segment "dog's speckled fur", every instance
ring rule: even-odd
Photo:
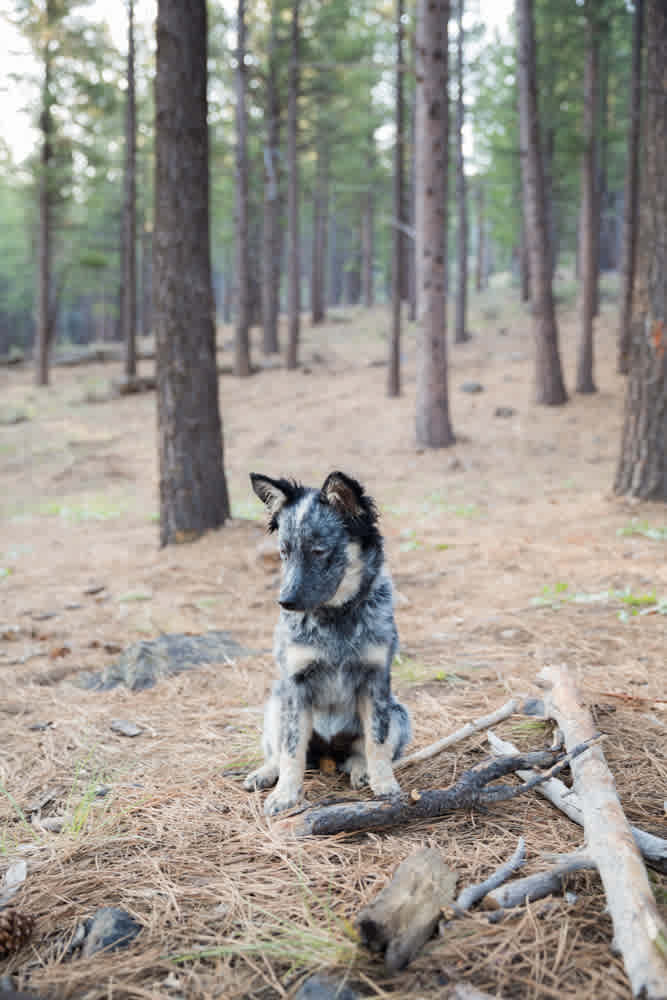
[[[317,766],[321,758],[331,758],[349,775],[354,788],[368,782],[375,795],[393,794],[399,790],[391,764],[402,752],[411,736],[408,712],[391,694],[390,669],[398,645],[391,582],[385,569],[382,539],[378,530],[376,508],[359,483],[340,472],[330,473],[321,489],[306,488],[289,480],[251,474],[252,488],[269,509],[269,530],[278,532],[282,562],[281,611],[275,634],[274,651],[280,674],[265,708],[263,743],[265,764],[246,778],[247,789],[276,787],[266,800],[265,811],[270,815],[289,808],[301,800],[305,766]]]

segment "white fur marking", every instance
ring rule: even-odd
[[[326,603],[330,606],[339,606],[344,604],[359,592],[363,570],[360,544],[354,540],[347,544],[347,567],[337,590],[331,599]]]
[[[293,676],[299,673],[305,669],[318,658],[318,651],[315,647],[305,644],[294,643],[287,646],[285,653],[286,670],[289,676]]]
[[[297,505],[295,513],[295,528],[301,525],[304,519],[310,510],[316,498],[314,495],[306,495]]]
[[[369,644],[364,649],[362,654],[363,662],[367,664],[381,668],[386,667],[389,648],[388,644]]]

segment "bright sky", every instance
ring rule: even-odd
[[[34,63],[30,55],[28,47],[19,34],[11,26],[4,23],[2,29],[4,53],[0,70],[0,111],[1,135],[11,148],[16,159],[20,161],[33,149],[37,136],[26,107],[35,95],[30,83],[21,81],[21,77],[34,71]],[[86,10],[86,16],[93,20],[106,20],[110,27],[112,38],[120,51],[125,51],[126,23],[126,5],[120,0],[95,0]],[[514,0],[476,0],[480,19],[484,21],[489,29],[505,27],[514,6]],[[155,16],[157,0],[135,0],[136,20],[149,31]],[[234,9],[234,0],[223,0],[224,7]],[[4,0],[0,0],[0,17],[4,4]]]

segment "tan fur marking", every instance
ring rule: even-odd
[[[347,567],[338,589],[333,596],[327,603],[330,606],[340,606],[352,598],[360,589],[363,567],[360,545],[355,540],[347,544]]]

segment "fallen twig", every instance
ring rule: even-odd
[[[455,911],[466,911],[499,887],[517,870],[522,866],[525,860],[525,843],[523,837],[520,837],[515,851],[509,860],[505,862],[488,878],[482,882],[465,887],[459,894],[454,905]]]
[[[301,836],[312,835],[331,835],[343,832],[357,832],[393,826],[417,820],[438,818],[451,811],[509,800],[525,792],[564,768],[590,745],[590,741],[565,754],[552,751],[541,751],[503,758],[470,769],[464,772],[455,784],[445,789],[413,790],[409,795],[402,793],[387,799],[366,801],[350,801],[326,807],[314,808],[296,816],[279,820],[277,826]],[[500,785],[490,788],[485,787],[497,779],[522,769],[552,765],[546,774],[537,774],[521,786]]]
[[[645,996],[649,1000],[667,996],[667,928],[660,917],[643,862],[617,795],[601,746],[591,746],[585,754],[572,761],[572,771],[582,813],[587,850],[599,870],[614,928],[614,944],[622,956],[633,994]],[[583,705],[573,679],[565,666],[545,668],[538,677],[546,690],[545,713],[556,721],[564,735],[567,748],[590,738],[596,730],[590,712]]]
[[[548,870],[526,876],[496,887],[485,896],[482,903],[483,907],[489,909],[509,909],[523,904],[529,901],[535,901],[562,891],[564,878],[568,874],[582,870],[596,869],[595,863],[586,851],[581,850],[564,855]]]
[[[394,771],[400,770],[408,765],[432,758],[445,749],[463,740],[474,733],[492,726],[514,714],[519,708],[521,704],[521,699],[512,699],[495,711],[485,716],[468,723],[453,733],[420,750],[414,752],[400,759],[394,763]]]
[[[583,814],[577,794],[574,790],[567,787],[560,779],[552,778],[538,785],[536,790],[578,825],[583,826]],[[655,869],[663,873],[667,873],[667,840],[631,825],[633,836],[646,862]],[[519,753],[518,748],[511,742],[500,738],[490,730],[487,735],[490,746],[494,753],[502,756]],[[531,772],[519,770],[515,773],[523,780],[528,780],[533,776]]]

